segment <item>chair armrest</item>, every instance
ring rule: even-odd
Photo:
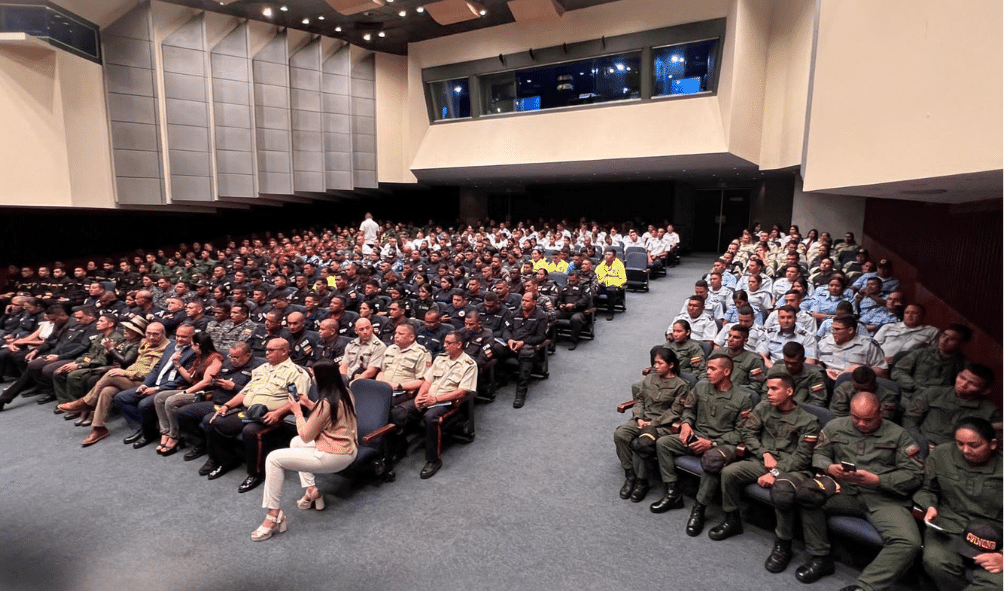
[[[387,424],[371,432],[362,438],[361,437],[360,443],[368,446],[376,439],[388,434],[397,429],[397,426],[393,424]]]
[[[618,405],[616,409],[618,413],[623,413],[634,406],[636,401],[631,400],[622,403]]]

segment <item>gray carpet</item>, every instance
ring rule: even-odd
[[[418,590],[653,589],[657,588],[742,590],[798,588],[793,572],[805,555],[800,543],[796,559],[784,574],[770,575],[762,566],[774,538],[771,531],[750,525],[744,535],[722,542],[687,537],[683,531],[693,498],[688,496],[686,509],[655,516],[647,510],[657,493],[637,504],[617,498],[623,476],[613,450],[612,430],[626,418],[614,412],[617,404],[630,398],[629,384],[639,379],[651,346],[661,342],[664,330],[712,257],[690,256],[666,278],[653,281],[650,294],[628,294],[628,311],[609,323],[599,318],[596,339],[569,353],[563,343],[551,360],[551,378],[532,383],[525,409],[512,409],[513,385],[503,388],[496,403],[479,406],[476,441],[446,448],[443,469],[431,480],[421,481],[422,451],[413,452],[398,465],[396,483],[354,486],[339,477],[318,477],[329,507],[323,512],[297,510],[294,502],[302,494],[295,474],[287,474],[282,505],[289,516],[289,531],[263,543],[250,542],[249,535],[263,517],[261,488],[241,496],[235,492],[245,473],[239,469],[211,483],[195,474],[201,463],[157,456],[152,446],[137,451],[120,443],[128,429],[119,417],[109,424],[113,436],[86,450],[78,445],[88,432],[52,415],[52,408],[19,398],[0,415],[0,528],[4,549],[0,567],[2,589],[153,590],[258,588]],[[818,589],[840,588],[854,581],[855,570],[839,564],[837,574],[814,585]],[[721,518],[720,508],[709,509],[711,525]]]

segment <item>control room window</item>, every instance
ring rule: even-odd
[[[712,90],[714,75],[715,57],[718,39],[656,48],[652,50],[654,63],[653,73],[654,77],[653,96],[662,96],[695,94]]]
[[[471,118],[471,112],[469,83],[467,78],[457,79],[430,83],[431,96],[435,120],[445,120],[467,118]]]

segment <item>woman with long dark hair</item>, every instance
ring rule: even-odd
[[[211,389],[215,377],[221,370],[225,357],[217,351],[208,332],[197,332],[192,339],[192,345],[195,355],[191,370],[186,369],[179,363],[175,363],[175,369],[188,386],[181,390],[167,390],[157,393],[154,398],[154,405],[159,421],[162,438],[157,450],[158,454],[165,456],[173,455],[180,447],[180,428],[176,412],[180,407],[202,400],[202,392]]]
[[[296,503],[300,509],[324,509],[324,499],[314,482],[315,473],[334,473],[343,470],[353,462],[356,456],[357,424],[353,399],[340,374],[338,365],[326,359],[312,366],[320,400],[314,404],[303,392],[290,396],[298,434],[291,442],[291,448],[272,451],[267,457],[263,506],[269,511],[264,521],[251,535],[252,541],[268,540],[274,533],[286,531],[286,516],[279,507],[285,469],[297,470],[306,494]],[[309,419],[304,419],[304,408],[311,412]]]

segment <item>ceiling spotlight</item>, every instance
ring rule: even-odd
[[[485,16],[487,14],[487,10],[485,9],[481,9],[479,12],[479,13],[481,16]]]
[[[280,7],[280,10],[284,12],[288,11],[288,7],[284,5]]]
[[[270,18],[273,16],[273,12],[271,8],[267,7],[263,9],[262,13],[266,18]]]
[[[379,31],[378,34],[379,37],[382,38],[386,37],[386,33],[383,31]]]
[[[407,15],[407,11],[406,10],[402,10],[398,13],[400,17],[404,17]]]
[[[334,30],[336,31],[334,32],[342,32],[342,27],[340,26],[336,26]]]
[[[426,11],[425,10],[423,6],[418,6],[416,9],[417,14],[418,13],[422,13]]]
[[[318,20],[322,21],[326,19],[325,18],[322,14],[322,16],[318,16]]]
[[[369,33],[367,33],[363,35],[363,39],[366,41],[371,41],[372,37],[373,36]]]
[[[309,18],[305,18],[300,22],[305,25],[310,23]]]

